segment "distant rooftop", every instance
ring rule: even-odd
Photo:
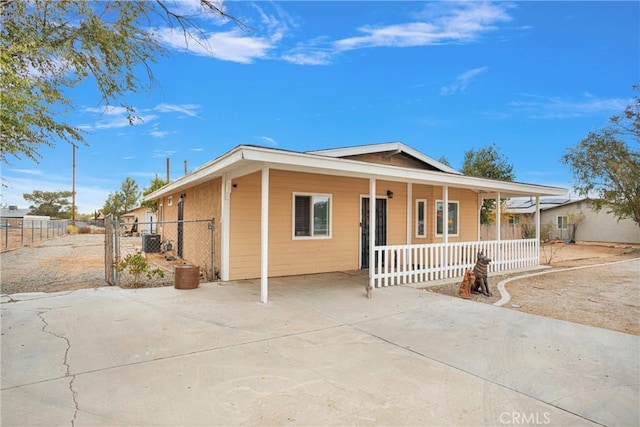
[[[1,208],[0,211],[0,217],[5,218],[22,218],[29,213],[30,209],[21,209],[16,206],[12,205],[5,208]]]
[[[536,207],[536,199],[532,197],[528,198],[513,198],[508,200],[507,205],[506,212],[516,214],[530,214],[535,213]],[[540,209],[543,210],[552,208],[576,201],[579,201],[566,197],[540,197]]]

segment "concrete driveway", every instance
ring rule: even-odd
[[[372,301],[365,297],[362,276],[339,273],[270,280],[270,303],[259,304],[259,281],[201,285],[195,290],[177,290],[171,287],[134,290],[102,288],[52,294],[22,294],[2,297],[2,372],[2,426],[51,425],[320,425],[579,425],[639,426],[639,337],[541,317],[407,287],[376,289]]]

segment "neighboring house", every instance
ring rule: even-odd
[[[126,213],[122,217],[124,226],[129,230],[135,221],[137,220],[138,224],[137,228],[137,232],[142,234],[155,233],[157,228],[157,217],[151,208],[143,206],[139,206]]]
[[[536,210],[538,207],[543,210],[566,204],[572,200],[568,197],[540,197],[538,205],[534,197],[528,197],[526,198],[512,198],[507,201],[505,212],[509,214],[509,222],[514,223],[532,223],[535,216]]]
[[[0,208],[0,223],[6,227],[8,223],[9,225],[14,227],[18,225],[23,219],[29,213],[30,209],[21,209],[14,205],[12,205],[5,208]]]
[[[566,194],[566,189],[522,183],[507,182],[467,176],[399,142],[395,142],[303,153],[248,145],[239,146],[147,196],[144,200],[158,200],[158,221],[166,221],[215,218],[215,264],[222,280],[261,278],[261,300],[266,303],[268,277],[373,268],[369,270],[370,284],[375,287],[456,276],[474,264],[477,250],[485,250],[494,260],[491,266],[495,270],[538,265],[538,242],[534,239],[506,242],[480,242],[480,207],[484,198],[559,196]],[[188,260],[189,247],[199,236],[183,236],[177,244],[183,246]]]
[[[50,216],[43,216],[29,215],[30,209],[21,209],[14,205],[12,205],[0,210],[0,226],[5,227],[28,228],[38,228],[50,221]]]
[[[572,239],[578,241],[624,243],[640,244],[640,227],[631,219],[623,219],[619,221],[611,214],[607,213],[606,204],[598,213],[591,209],[591,201],[587,199],[571,200],[561,205],[541,209],[541,223],[543,228],[546,224],[551,224],[551,237],[565,240]],[[583,215],[582,221],[576,226],[575,236],[571,236],[573,218]]]

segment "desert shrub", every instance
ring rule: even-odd
[[[536,237],[536,227],[534,224],[524,223],[521,226],[521,231],[523,240],[524,239],[531,239]]]
[[[92,231],[91,227],[87,226],[77,227],[77,233],[80,234],[91,234],[92,232]]]
[[[147,261],[144,255],[140,253],[128,254],[121,260],[120,260],[116,266],[116,270],[121,273],[125,270],[131,277],[128,286],[133,287],[139,287],[143,285],[141,281],[143,275],[145,275],[149,280],[155,277],[163,278],[164,274],[163,270],[156,268],[152,268]]]
[[[68,234],[77,234],[78,230],[79,229],[75,226],[70,224],[71,225],[67,225],[66,230]]]

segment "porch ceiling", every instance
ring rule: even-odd
[[[373,178],[381,180],[418,184],[464,188],[489,196],[500,192],[501,197],[554,195],[559,196],[567,195],[567,189],[562,188],[523,183],[499,181],[444,172],[403,168],[395,166],[367,163],[352,160],[253,146],[240,146],[222,156],[208,163],[162,188],[146,196],[144,200],[152,200],[222,176],[226,174],[229,179],[249,174],[267,167],[275,169],[320,174],[367,179]]]

